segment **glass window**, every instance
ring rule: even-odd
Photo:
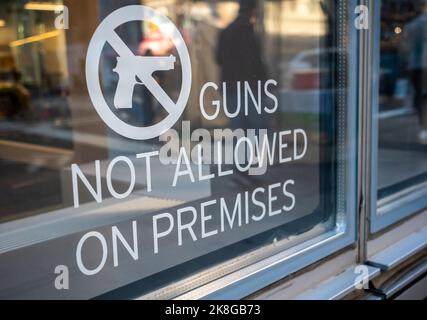
[[[249,1],[126,0],[114,1],[31,1],[3,0],[0,5],[0,223],[0,297],[92,298],[126,288],[142,295],[186,279],[185,285],[160,297],[172,297],[292,247],[297,252],[338,234],[351,235],[354,198],[354,148],[355,108],[349,105],[353,75],[347,15],[348,3],[329,0]]]
[[[399,209],[403,217],[408,212],[412,213],[426,205],[425,186],[427,179],[427,160],[426,156],[427,134],[427,7],[426,1],[410,0],[394,1],[382,0],[381,5],[380,54],[379,70],[378,155],[378,189],[379,215],[387,214],[391,222],[398,213],[390,213],[390,204],[403,199],[409,207],[402,204]]]

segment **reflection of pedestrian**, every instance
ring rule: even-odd
[[[21,83],[21,73],[13,67],[9,72],[3,72],[0,76],[0,119],[5,118],[11,120],[16,120],[21,118],[30,117],[30,102],[29,100],[30,96],[28,91]]]
[[[245,81],[249,83],[253,92],[257,92],[258,81],[264,82],[267,78],[267,71],[262,59],[261,44],[255,33],[253,21],[254,20],[257,6],[257,0],[240,0],[240,4],[239,13],[236,19],[226,28],[220,33],[218,41],[216,57],[221,73],[222,81],[227,83],[227,104],[228,108],[232,113],[236,110],[237,100],[237,82],[240,81],[242,85],[241,96],[241,110],[243,110],[244,96],[243,83]],[[249,115],[245,117],[243,111],[234,119],[231,119],[231,125],[234,129],[241,128],[246,129],[250,128],[255,129],[267,125],[261,118],[264,116],[256,113],[253,105],[249,105]],[[254,104],[250,98],[247,104]]]
[[[240,0],[239,12],[236,19],[220,33],[217,46],[216,59],[220,68],[222,81],[226,83],[227,91],[222,94],[227,97],[226,101],[229,112],[233,114],[237,109],[240,100],[240,113],[234,118],[230,119],[230,126],[232,130],[241,129],[269,129],[269,124],[268,117],[265,113],[259,115],[251,98],[245,99],[245,91],[244,82],[248,83],[253,93],[257,96],[259,80],[263,83],[267,80],[267,71],[262,59],[261,43],[255,32],[254,26],[254,22],[257,6],[257,0]],[[257,178],[246,174],[242,174],[236,169],[233,178],[237,183],[246,187],[250,185],[261,185]],[[238,97],[237,83],[240,82],[240,97]],[[243,162],[247,162],[247,159],[233,159],[236,161]],[[247,103],[248,112],[245,116],[245,103]]]
[[[423,142],[427,142],[427,13],[422,13],[406,25],[404,29],[403,42],[405,52],[403,54],[406,64],[406,68],[410,77],[414,92],[414,106],[419,117],[421,129],[420,138]]]
[[[143,125],[146,126],[150,126],[154,124],[155,118],[155,112],[153,104],[153,98],[149,90],[144,86],[142,90],[143,90],[142,105],[142,115]],[[153,54],[151,50],[150,49],[145,52],[145,56],[153,56]]]

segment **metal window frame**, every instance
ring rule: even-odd
[[[353,24],[354,9],[357,4],[357,0],[350,0],[345,4],[348,16],[348,80],[347,113],[346,152],[347,159],[346,172],[346,208],[345,212],[338,213],[336,226],[333,230],[309,240],[299,246],[281,252],[259,262],[251,265],[175,297],[175,299],[202,299],[207,300],[216,299],[220,300],[225,299],[229,300],[242,299],[280,280],[349,246],[356,243],[357,237],[357,211],[359,206],[358,201],[358,166],[361,161],[357,159],[358,149],[358,134],[361,121],[358,111],[358,78],[360,70],[358,66],[359,52],[358,31]],[[136,298],[137,299],[152,299],[161,298],[170,286],[166,287]]]
[[[371,167],[371,194],[370,209],[371,213],[370,218],[370,230],[371,234],[376,233],[426,208],[427,208],[427,183],[423,183],[406,189],[396,194],[379,201],[377,192],[378,186],[378,159],[379,137],[379,77],[380,61],[381,5],[381,1],[370,1],[372,5],[372,13],[373,21],[371,26],[373,41],[371,42],[373,58],[372,59],[371,77],[372,81],[372,94],[370,99],[372,114],[372,120]]]

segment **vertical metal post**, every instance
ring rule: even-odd
[[[364,263],[367,258],[367,243],[369,235],[369,225],[371,210],[371,185],[372,163],[371,159],[372,135],[372,122],[373,118],[372,105],[373,53],[374,29],[373,31],[374,21],[374,0],[361,0],[359,5],[366,5],[369,9],[369,28],[358,30],[359,38],[359,69],[358,92],[358,115],[359,119],[358,146],[358,258],[357,256],[358,263]]]

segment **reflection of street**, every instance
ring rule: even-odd
[[[385,195],[396,191],[409,184],[412,180],[414,183],[421,182],[427,178],[426,172],[427,164],[427,159],[425,155],[427,151],[427,145],[422,145],[417,143],[419,130],[418,117],[413,113],[405,116],[393,117],[380,119],[379,124],[380,135],[378,161],[379,175],[378,180],[380,193]]]
[[[62,199],[61,194],[57,192],[60,188],[60,176],[58,171],[47,168],[39,167],[29,164],[0,160],[0,175],[2,180],[0,186],[0,205],[1,209],[0,216],[0,223],[5,221],[19,219],[39,213],[44,213],[47,208],[51,210],[61,207]],[[31,193],[31,197],[26,196]]]
[[[32,159],[19,159],[19,153],[15,160],[21,164],[9,165],[4,161],[5,169],[10,177],[20,177],[25,178],[29,173],[35,178],[28,181],[25,187],[25,191],[34,194],[41,192],[42,196],[29,202],[30,207],[25,207],[22,201],[14,210],[10,210],[8,214],[30,211],[34,208],[45,207],[38,201],[46,201],[55,200],[49,205],[65,207],[72,205],[71,190],[71,181],[69,170],[70,158],[63,160],[67,162],[54,165],[47,163],[33,163]],[[181,183],[175,189],[171,187],[175,166],[166,167],[156,162],[151,168],[154,175],[153,182],[155,191],[150,194],[144,191],[144,176],[139,176],[137,183],[139,191],[148,196],[153,196],[166,199],[173,199],[179,201],[199,200],[211,195],[222,195],[233,194],[239,191],[244,191],[252,186],[246,187],[233,178],[225,178],[206,183]],[[295,164],[291,166],[280,166],[269,168],[266,175],[253,177],[259,186],[279,182],[276,177],[291,178],[299,182],[295,187],[298,199],[306,199],[301,208],[297,207],[294,217],[298,216],[298,212],[302,213],[311,212],[317,208],[319,193],[317,158],[316,157],[317,151],[314,145],[310,145],[307,163]],[[49,123],[40,123],[36,125],[28,126],[12,123],[1,123],[0,128],[4,131],[16,130],[32,136],[51,137],[65,141],[73,139],[77,144],[86,144],[93,147],[100,147],[104,137],[91,134],[79,133],[56,129]],[[120,137],[110,138],[108,147],[110,151],[121,155],[132,154],[136,152],[144,152],[151,151],[155,146],[151,144],[132,141]],[[116,184],[126,186],[129,176],[116,169],[113,178]],[[94,177],[93,170],[93,162],[86,165],[82,164],[82,168],[86,167],[85,174]],[[137,168],[137,172],[145,172],[144,162],[139,162]],[[11,202],[7,206],[13,205],[15,197],[4,199]],[[6,194],[16,187],[10,186],[4,193]],[[96,124],[99,119],[85,120]],[[47,182],[50,188],[40,188]],[[88,201],[93,201],[89,195]],[[193,170],[197,172],[195,165]]]
[[[298,209],[299,213],[313,211],[317,206],[322,188],[319,172],[319,144],[315,137],[321,129],[319,124],[320,104],[319,89],[322,70],[321,62],[332,49],[319,50],[328,31],[325,25],[325,16],[318,4],[302,1],[295,7],[288,4],[266,3],[264,7],[265,15],[256,17],[258,21],[253,27],[260,40],[256,62],[264,61],[281,85],[277,94],[282,115],[274,119],[274,127],[289,128],[300,126],[309,132],[310,154],[306,163],[285,168],[271,167],[266,175],[252,178],[252,182],[266,185],[277,180],[277,175],[292,178],[297,171],[295,179],[301,181],[296,187],[300,198],[308,199],[305,203],[306,207]],[[75,157],[80,157],[84,152],[74,146],[92,151],[82,164],[90,165],[98,153],[101,159],[110,160],[117,155],[133,154],[158,148],[158,144],[152,141],[142,142],[131,141],[105,130],[87,99],[85,90],[79,92],[79,82],[74,79],[74,91],[69,92],[51,90],[49,95],[33,97],[32,103],[45,106],[50,110],[66,110],[65,114],[57,116],[48,112],[33,122],[4,121],[0,125],[0,137],[26,143],[43,145],[63,155],[56,156],[55,160],[46,158],[37,160],[25,157],[26,153],[15,153],[3,161],[17,161],[17,166],[6,165],[11,176],[30,170],[34,176],[44,176],[39,182],[27,185],[27,192],[39,190],[47,197],[55,198],[54,204],[65,207],[71,203],[62,203],[59,197],[53,197],[58,187],[43,188],[45,181],[56,181],[51,186],[61,180]],[[217,5],[201,2],[190,5],[191,9],[184,17],[183,32],[190,48],[192,60],[196,61],[193,87],[198,88],[207,81],[220,82],[218,66],[215,62],[216,40],[221,29],[235,20],[236,3],[221,3]],[[231,194],[244,189],[245,179],[221,179],[206,187],[197,184],[193,187],[183,187],[174,192],[166,188],[167,170],[155,168],[156,175],[164,189],[160,196],[180,200],[197,199],[198,195],[215,194]],[[135,24],[117,31],[133,50],[146,55],[170,55],[171,45],[166,39],[161,38],[152,26]],[[112,71],[116,57],[110,48],[106,48],[104,64],[101,71],[106,96],[112,106],[118,78]],[[122,113],[121,118],[137,123],[153,121],[154,114],[145,114],[145,102],[150,100],[137,88],[134,96],[136,112]],[[214,124],[200,123],[197,99],[193,99],[187,107],[185,117],[204,127],[230,127],[230,123],[223,121],[218,125]],[[167,79],[159,78],[159,82],[168,89],[173,97],[180,80],[175,75]],[[241,118],[241,126],[266,126],[255,118],[250,123]],[[260,67],[260,72],[247,76],[259,81],[267,71]],[[84,48],[81,42],[66,43],[71,49],[75,47]],[[35,209],[43,207],[36,198],[32,204]],[[78,61],[79,53],[73,51],[75,56],[67,58]],[[78,70],[70,69],[72,75],[78,75]],[[242,71],[234,70],[243,78]],[[60,189],[62,193],[70,191]],[[194,192],[199,187],[201,192]],[[25,210],[15,209],[20,212]]]
[[[423,182],[427,179],[427,163],[426,159],[427,143],[427,47],[426,37],[427,7],[424,1],[384,1],[382,2],[381,29],[381,40],[379,100],[379,135],[378,169],[379,199],[398,193]]]

